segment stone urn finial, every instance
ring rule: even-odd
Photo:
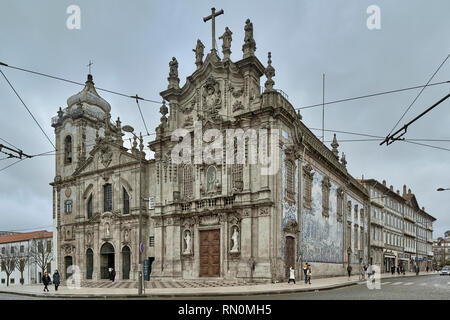
[[[338,149],[337,149],[339,145],[337,141],[336,134],[334,134],[334,137],[331,145],[332,147],[332,151],[336,158],[339,159],[339,153]]]
[[[272,63],[271,56],[271,52],[268,52],[268,65],[265,70],[265,74],[267,78],[267,80],[265,83],[265,92],[272,91],[274,90],[273,87],[275,83],[272,79],[275,75],[275,70],[271,64]]]

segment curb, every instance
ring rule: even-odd
[[[365,283],[365,280],[355,280],[347,282],[334,284],[313,288],[309,287],[295,288],[284,288],[269,290],[230,292],[212,292],[190,293],[189,292],[183,293],[169,293],[145,294],[141,297],[136,294],[77,294],[72,295],[66,294],[51,294],[7,291],[0,290],[0,293],[5,294],[43,298],[49,298],[58,299],[62,298],[69,299],[86,299],[90,298],[103,299],[134,299],[163,298],[203,297],[215,297],[238,296],[244,296],[282,294],[287,294],[303,292],[308,292],[323,291],[346,287]],[[396,278],[409,278],[414,276],[395,276],[385,277],[380,280]],[[421,276],[426,276],[435,275],[437,274],[422,274]]]

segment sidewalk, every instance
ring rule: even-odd
[[[69,298],[140,298],[166,298],[171,297],[175,298],[192,297],[236,296],[303,292],[321,290],[326,290],[353,285],[365,283],[365,281],[360,281],[357,276],[352,276],[350,280],[346,277],[337,277],[317,279],[311,279],[312,285],[306,284],[301,279],[295,284],[280,283],[272,284],[237,284],[226,286],[208,286],[207,284],[202,287],[181,287],[151,288],[146,288],[143,297],[138,297],[136,288],[97,288],[83,287],[79,289],[71,289],[61,285],[56,293],[53,286],[49,286],[50,292],[43,292],[43,285],[30,285],[22,286],[18,285],[0,288],[0,293],[4,293],[38,297]],[[393,278],[416,277],[415,273],[408,273],[405,276],[401,275],[382,274],[381,279]],[[418,276],[435,275],[439,274],[434,272],[421,272]],[[166,281],[167,284],[172,281]]]

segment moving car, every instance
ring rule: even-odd
[[[445,266],[441,269],[440,274],[441,275],[450,275],[450,266]]]

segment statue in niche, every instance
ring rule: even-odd
[[[207,192],[214,192],[216,189],[216,178],[217,172],[216,174],[216,169],[214,166],[210,166],[207,171],[206,177],[207,181]]]
[[[127,228],[124,232],[124,241],[127,242],[129,241],[129,232]]]
[[[185,247],[184,254],[190,254],[191,252],[191,239],[190,232],[191,231],[187,230],[185,232],[185,238],[184,236],[185,243]]]
[[[239,239],[238,238],[239,236],[238,231],[238,227],[235,226],[233,229],[233,233],[231,238],[233,242],[233,245],[230,251],[233,252],[237,252],[239,251],[239,247],[238,243]]]
[[[109,223],[106,223],[105,228],[105,236],[108,237],[110,236],[110,227]]]

